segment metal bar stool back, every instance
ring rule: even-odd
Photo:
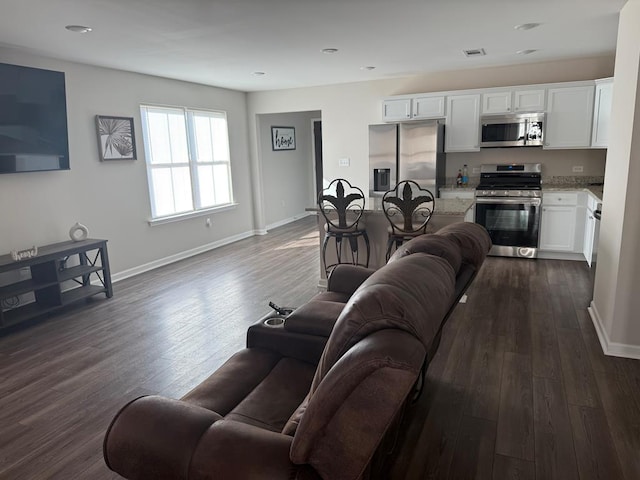
[[[366,249],[366,259],[364,266],[368,267],[370,255],[370,246],[367,233],[361,221],[365,204],[365,198],[361,189],[351,185],[347,180],[339,178],[332,181],[320,194],[318,200],[318,207],[325,220],[325,235],[322,249],[323,263],[327,276],[337,264],[346,263],[361,265],[359,261],[359,237],[363,238]],[[335,239],[336,255],[336,263],[327,265],[327,246],[331,238]],[[343,239],[347,239],[350,261],[343,262]]]
[[[406,180],[398,183],[395,187],[384,194],[382,201],[383,212],[390,223],[386,254],[386,260],[388,260],[394,247],[399,247],[403,242],[422,234],[426,233],[427,226],[435,208],[435,199],[431,191],[422,188],[414,181]]]

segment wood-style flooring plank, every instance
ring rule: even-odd
[[[568,404],[595,407],[601,406],[597,387],[584,342],[579,330],[559,329],[557,331],[563,376],[567,395]]]
[[[614,446],[603,410],[599,408],[583,407],[570,405],[569,409],[574,437],[575,450],[581,480],[623,480],[623,476],[616,450]]]
[[[507,352],[504,357],[501,391],[495,453],[530,461],[534,460],[533,400],[531,366],[531,357]]]
[[[488,420],[497,421],[500,401],[500,392],[505,345],[505,340],[503,336],[487,335],[479,341],[469,368],[472,372],[469,386],[465,411],[467,415]]]
[[[534,407],[535,457],[536,477],[551,480],[575,480],[579,479],[573,444],[573,437],[564,390],[561,382],[545,378],[533,377]]]
[[[494,451],[496,432],[496,422],[489,421],[468,416],[464,416],[461,422],[454,456],[449,477],[450,480],[485,479],[492,479]]]
[[[535,472],[534,463],[511,457],[507,457],[502,455],[495,455],[493,467],[493,480],[535,480]]]

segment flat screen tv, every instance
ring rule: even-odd
[[[0,63],[0,174],[11,173],[57,170],[69,170],[69,163],[65,85],[65,73]]]

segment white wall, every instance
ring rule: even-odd
[[[312,148],[312,118],[320,118],[320,111],[281,114],[259,115],[258,122],[260,133],[259,138],[262,166],[263,201],[266,226],[277,224],[305,214],[305,208],[315,204],[314,197],[313,169],[314,163]],[[296,150],[273,151],[271,143],[271,126],[291,126],[295,128],[296,140]]]
[[[246,100],[244,93],[154,77],[42,58],[14,50],[0,48],[0,62],[64,71],[66,75],[67,108],[71,171],[0,175],[0,255],[16,249],[68,240],[68,229],[77,221],[88,226],[91,238],[107,238],[112,270],[116,273],[229,237],[253,231],[251,171],[249,157]],[[150,207],[139,108],[140,103],[172,105],[225,110],[228,116],[234,193],[238,206],[233,210],[210,215],[214,225],[208,229],[203,218],[191,219],[169,224],[149,227]],[[99,162],[94,118],[96,114],[134,117],[138,160]]]
[[[382,98],[391,95],[464,89],[585,80],[608,77],[613,74],[613,56],[607,56],[505,67],[476,69],[467,71],[446,72],[413,77],[329,86],[262,92],[248,93],[248,103],[249,119],[258,114],[307,110],[321,110],[323,122],[323,166],[325,179],[343,177],[367,191],[369,179],[368,168],[368,124],[382,123]],[[555,171],[567,172],[578,161],[582,161],[581,153],[573,154],[536,150],[536,161],[564,164]],[[590,171],[598,170],[603,163],[604,152],[585,154],[584,164],[589,166]],[[348,156],[351,160],[351,167],[338,167],[338,159]],[[250,121],[250,137],[253,146],[256,138],[254,126]],[[489,153],[474,153],[481,164]],[[259,174],[263,165],[256,159],[255,170]],[[460,156],[453,156],[452,165],[460,161]],[[265,221],[257,215],[256,220],[258,226]],[[258,159],[255,147],[251,154]]]
[[[640,282],[640,256],[637,251],[640,240],[640,119],[640,22],[640,0],[629,0],[620,12],[611,118],[612,122],[606,169],[601,228],[594,296],[591,312],[605,352],[616,355],[640,357],[640,295],[638,295]]]

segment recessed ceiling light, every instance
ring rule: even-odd
[[[527,49],[523,50],[520,50],[516,52],[517,54],[522,55],[528,55],[537,51],[536,49]]]
[[[78,25],[67,25],[65,28],[70,31],[76,33],[87,33],[92,31],[92,28],[90,27]]]
[[[257,76],[261,76],[265,75],[265,72],[259,71],[256,71],[252,72],[252,75]]]
[[[363,70],[370,71],[375,69],[377,67],[373,66],[361,66],[360,69]]]
[[[539,23],[524,23],[526,24],[522,24],[514,26],[514,29],[519,30],[529,30],[537,27],[541,24]]]
[[[322,49],[322,53],[327,54],[334,54],[338,52],[338,49],[334,48],[324,48],[326,49]]]
[[[473,49],[463,50],[463,52],[467,57],[482,56],[486,55],[485,49],[481,48],[477,48],[479,49]]]

